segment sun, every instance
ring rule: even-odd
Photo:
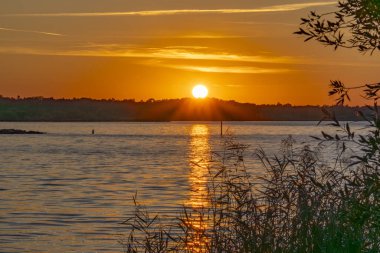
[[[201,84],[198,84],[200,85],[196,85],[192,90],[192,93],[194,97],[195,98],[199,99],[200,98],[206,98],[208,94],[208,90],[207,87]]]

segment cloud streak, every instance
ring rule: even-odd
[[[51,36],[65,36],[62,34],[47,32],[40,31],[26,30],[16,29],[0,27],[0,31],[6,31],[15,32],[28,33],[44,35]]]
[[[23,47],[0,46],[0,54],[21,54],[30,55],[53,56],[91,57],[111,57],[162,60],[203,60],[207,61],[236,62],[256,63],[275,64],[308,65],[316,65],[339,66],[367,68],[379,68],[380,64],[361,62],[343,62],[331,61],[327,62],[316,58],[302,58],[286,56],[249,55],[242,55],[226,53],[205,53],[187,50],[180,48],[142,48],[138,49],[134,48],[116,49],[110,48],[100,45],[93,45],[86,49],[70,50],[54,50]],[[195,66],[192,65],[176,67],[176,65],[166,65],[158,62],[156,65],[154,61],[144,65],[151,65],[181,68],[190,70],[208,72],[216,72],[221,69]],[[231,67],[220,67],[225,71],[230,71],[226,73],[238,73],[239,69],[243,72],[256,71],[250,67],[245,69],[241,67],[237,68]],[[114,46],[119,48],[119,45]]]
[[[131,47],[121,48],[118,45],[109,47],[100,45],[98,47],[92,48],[73,50],[53,50],[32,48],[14,47],[6,47],[0,48],[0,53],[27,54],[39,55],[66,56],[93,57],[108,57],[158,59],[175,60],[204,60],[213,61],[236,62],[268,63],[273,64],[287,64],[298,63],[297,59],[291,57],[283,56],[250,55],[243,55],[221,52],[208,53],[180,48],[129,48]]]
[[[15,14],[5,14],[1,16],[16,17],[96,17],[119,16],[165,16],[172,15],[195,14],[235,14],[254,13],[277,12],[281,12],[294,11],[312,7],[336,5],[336,1],[325,1],[323,2],[316,2],[300,3],[292,4],[276,5],[265,7],[249,9],[188,9],[166,10],[143,10],[139,11],[117,12],[87,12],[73,13],[69,12],[61,13],[37,13]]]
[[[242,55],[227,53],[206,53],[174,48],[173,49],[169,48],[164,48],[160,49],[147,50],[151,52],[146,52],[147,56],[155,58],[172,59],[205,60],[227,61],[238,62],[246,62],[269,63],[293,63],[296,61],[293,58],[284,56],[272,56],[250,55]]]
[[[181,65],[159,65],[159,66],[177,69],[181,70],[194,71],[200,72],[215,73],[222,73],[243,74],[255,74],[282,73],[289,72],[292,71],[288,69],[276,68],[262,68],[247,66],[227,66],[229,67],[221,66],[203,66]]]

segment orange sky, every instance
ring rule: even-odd
[[[327,96],[329,80],[339,79],[348,84],[357,84],[378,82],[379,56],[362,55],[354,50],[342,50],[334,51],[315,42],[304,43],[302,39],[292,34],[297,28],[300,18],[307,15],[308,11],[315,10],[322,12],[333,10],[336,1],[306,1],[294,0],[278,1],[236,0],[232,1],[222,0],[190,0],[184,1],[162,0],[84,0],[80,1],[70,0],[61,1],[39,0],[0,1],[0,94],[4,96],[23,96],[114,98],[156,99],[189,97],[193,86],[199,83],[207,85],[210,97],[260,104],[274,103],[311,104],[330,104],[334,101]],[[362,102],[358,96],[353,96],[356,103]]]

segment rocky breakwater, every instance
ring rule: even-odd
[[[15,129],[0,129],[0,134],[45,134],[44,132],[34,131],[30,131]]]

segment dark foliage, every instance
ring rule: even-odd
[[[128,230],[126,238],[122,243],[127,252],[279,252],[283,253],[304,252],[380,252],[380,222],[380,188],[378,167],[366,162],[353,165],[349,168],[333,162],[320,160],[320,151],[323,146],[317,147],[305,146],[299,149],[294,147],[294,141],[291,137],[283,141],[281,152],[273,156],[269,156],[261,149],[254,153],[261,162],[261,167],[246,168],[244,161],[246,146],[239,144],[228,138],[225,142],[225,149],[219,154],[214,154],[214,159],[202,168],[208,172],[206,204],[197,207],[185,206],[176,223],[165,227],[158,216],[150,215],[146,209],[135,202],[136,211],[125,223]],[[264,177],[254,177],[250,172],[264,169],[266,173]]]
[[[342,1],[339,1],[336,11],[329,13],[318,14],[312,10],[307,18],[302,18],[300,29],[295,33],[306,37],[305,41],[313,39],[318,41],[325,45],[332,46],[336,49],[340,47],[349,48],[355,48],[362,52],[368,52],[372,53],[377,50],[380,50],[380,0],[346,0]]]
[[[318,120],[322,117],[321,108],[338,111],[339,120],[359,120],[356,111],[361,110],[365,113],[369,112],[364,108],[339,106],[335,107],[327,106],[322,107],[318,106],[293,106],[289,104],[265,105],[259,105],[214,99],[207,99],[202,101],[191,99],[153,100],[149,100],[145,102],[136,102],[133,100],[125,100],[121,101],[111,100],[71,99],[61,99],[39,98],[26,98],[20,99],[4,98],[0,98],[0,121],[173,121],[216,120],[247,121],[251,120],[260,121],[269,120],[286,121],[301,120],[299,121]]]

